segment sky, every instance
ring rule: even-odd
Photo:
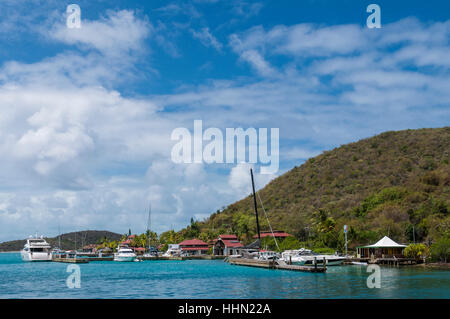
[[[450,1],[421,1],[326,1],[322,0],[294,1],[193,0],[179,1],[76,1],[0,0],[0,241],[24,238],[35,233],[54,236],[61,232],[92,229],[139,233],[146,230],[148,204],[152,205],[152,230],[160,232],[186,227],[192,217],[198,221],[251,193],[249,167],[255,167],[257,188],[321,152],[386,131],[448,126],[450,117]],[[279,128],[279,170],[273,174],[260,174],[260,163],[204,163],[181,164],[172,162],[171,151],[176,142],[170,138],[173,130],[181,127],[193,132],[194,120],[202,120],[204,128],[217,128],[225,133],[225,128]],[[81,12],[81,28],[67,28],[66,6],[72,3],[79,5]],[[366,7],[373,2],[381,8],[381,28],[368,28]]]

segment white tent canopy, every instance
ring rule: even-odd
[[[393,240],[386,236],[385,236],[376,243],[372,245],[366,246],[363,248],[396,248],[394,247],[403,248],[407,246],[403,245],[402,245],[395,242]]]

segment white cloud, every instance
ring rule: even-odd
[[[450,92],[447,54],[448,50],[449,22],[424,24],[413,19],[383,26],[383,32],[365,30],[355,25],[323,26],[304,24],[293,26],[276,26],[266,31],[260,26],[231,36],[229,43],[234,53],[256,71],[256,77],[217,79],[196,87],[181,87],[176,93],[139,98],[124,96],[115,90],[118,84],[135,80],[135,63],[140,54],[146,54],[144,40],[149,36],[156,42],[170,44],[171,36],[158,37],[165,28],[158,23],[156,29],[145,19],[139,19],[131,12],[108,13],[97,21],[86,21],[78,35],[56,27],[52,39],[74,46],[71,50],[33,63],[9,61],[0,68],[0,152],[5,155],[0,158],[0,240],[23,237],[37,230],[54,235],[60,220],[63,232],[77,228],[100,228],[123,232],[131,227],[133,231],[145,231],[147,203],[152,200],[154,230],[160,231],[187,225],[191,216],[202,217],[251,193],[249,165],[176,165],[170,161],[170,133],[175,126],[192,129],[193,119],[202,119],[205,127],[280,128],[281,168],[287,169],[316,154],[315,150],[333,147],[387,130],[444,125],[449,117]],[[255,174],[257,187],[261,188],[275,176]],[[203,39],[214,46],[208,28]],[[415,38],[403,31],[408,28],[419,35]],[[178,107],[179,112],[164,112],[170,107]],[[173,55],[182,55],[172,44]],[[274,59],[280,56],[286,62],[281,64]],[[114,41],[116,31],[119,41]]]
[[[65,24],[57,24],[48,32],[48,36],[68,44],[78,45],[82,48],[86,47],[96,49],[106,56],[112,55],[119,56],[132,50],[142,50],[142,41],[152,32],[152,27],[148,21],[137,19],[134,13],[126,10],[120,11],[108,11],[107,16],[95,21],[90,21],[83,18],[81,28],[67,28]]]
[[[196,31],[191,29],[191,32],[194,38],[198,39],[204,45],[208,47],[212,47],[216,49],[217,51],[221,51],[222,47],[222,45],[210,31],[209,28],[205,27],[207,28],[203,28],[199,31]]]
[[[269,182],[277,176],[272,174],[258,174],[256,173],[253,165],[246,163],[242,163],[235,165],[231,170],[228,181],[229,186],[233,189],[238,193],[242,194],[241,197],[242,198],[252,193],[252,188],[250,170],[252,167],[253,171],[256,191],[262,188]]]

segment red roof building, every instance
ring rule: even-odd
[[[228,255],[238,254],[239,252],[239,248],[245,247],[240,242],[237,237],[236,235],[219,235],[218,239],[216,240],[214,244],[213,251],[214,255],[219,255],[219,256],[223,255],[227,256]]]
[[[266,231],[260,232],[260,237],[262,238],[270,236],[270,237],[274,237],[278,239],[284,239],[284,238],[292,236],[292,235],[287,233],[283,231],[275,230],[274,232],[273,230],[273,235],[271,231]],[[257,234],[252,237],[254,238],[258,238]]]
[[[209,249],[208,244],[198,239],[189,239],[191,240],[186,240],[180,243],[179,244],[180,247],[182,251],[190,255],[200,255],[205,254],[207,253]]]

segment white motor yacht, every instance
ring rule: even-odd
[[[314,265],[314,260],[319,265],[323,264],[324,259],[327,266],[336,266],[342,264],[346,257],[334,255],[329,255],[317,254],[310,250],[302,248],[298,250],[289,250],[282,253],[282,259],[287,263],[291,263],[295,265],[301,265],[310,266]]]
[[[33,238],[30,236],[26,243],[21,251],[21,256],[23,261],[51,261],[52,259],[51,247],[49,243],[41,236],[40,238]]]
[[[117,251],[117,253],[114,253],[114,261],[125,262],[130,262],[135,261],[137,256],[135,252],[130,248],[127,246],[120,246],[119,244]]]
[[[269,251],[263,250],[258,253],[258,257],[254,258],[256,259],[263,260],[275,260],[279,258],[279,254],[278,253],[273,251]]]

